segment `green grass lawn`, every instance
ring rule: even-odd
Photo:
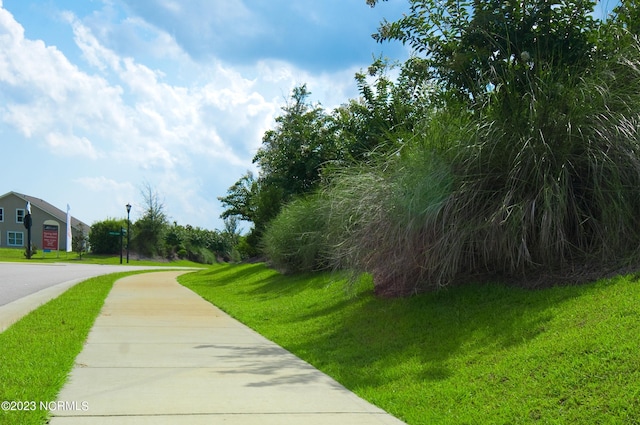
[[[45,424],[49,411],[39,409],[39,403],[55,401],[57,396],[74,364],[74,360],[81,350],[88,334],[113,284],[117,279],[135,273],[118,273],[93,278],[76,285],[57,298],[33,311],[0,334],[0,401],[27,402],[35,402],[36,410],[22,411],[7,411],[0,408],[0,425],[14,425]]]
[[[217,266],[208,270],[181,276],[182,283],[262,334],[324,371],[361,396],[410,424],[640,424],[640,287],[637,276],[625,276],[584,285],[529,291],[495,284],[469,285],[403,299],[386,300],[373,297],[371,282],[364,278],[349,291],[345,291],[345,281],[332,274],[283,276],[259,264],[236,266]]]
[[[11,262],[29,262],[40,263],[63,262],[89,264],[97,264],[120,265],[120,255],[104,255],[84,254],[80,258],[76,252],[61,252],[55,251],[47,253],[39,251],[28,261],[24,255],[24,249],[8,248],[0,248],[0,261]],[[128,265],[147,266],[188,267],[209,267],[205,265],[186,260],[168,261],[140,260],[131,259]],[[126,261],[126,257],[123,257],[123,265],[127,265]]]

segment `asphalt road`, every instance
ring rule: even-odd
[[[124,271],[161,268],[157,267],[107,265],[76,264],[60,263],[51,264],[35,263],[0,263],[0,307],[42,290],[68,281],[83,280],[96,276]]]

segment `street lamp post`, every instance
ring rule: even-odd
[[[127,215],[127,257],[126,255],[127,265],[129,262],[129,256],[130,236],[130,214],[131,206],[129,203],[126,205]]]

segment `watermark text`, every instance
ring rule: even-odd
[[[40,402],[32,401],[2,401],[0,404],[0,410],[5,411],[32,411],[39,410],[55,412],[70,411],[81,411],[85,412],[89,410],[89,403],[86,401],[38,401]]]

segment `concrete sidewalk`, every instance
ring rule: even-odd
[[[221,423],[235,425],[264,424],[341,424],[358,425],[379,424],[398,425],[402,422],[358,397],[324,374],[230,317],[191,291],[177,283],[176,277],[183,272],[157,272],[131,276],[117,281],[108,297],[70,376],[58,399],[59,403],[52,413],[51,425],[214,424]]]

